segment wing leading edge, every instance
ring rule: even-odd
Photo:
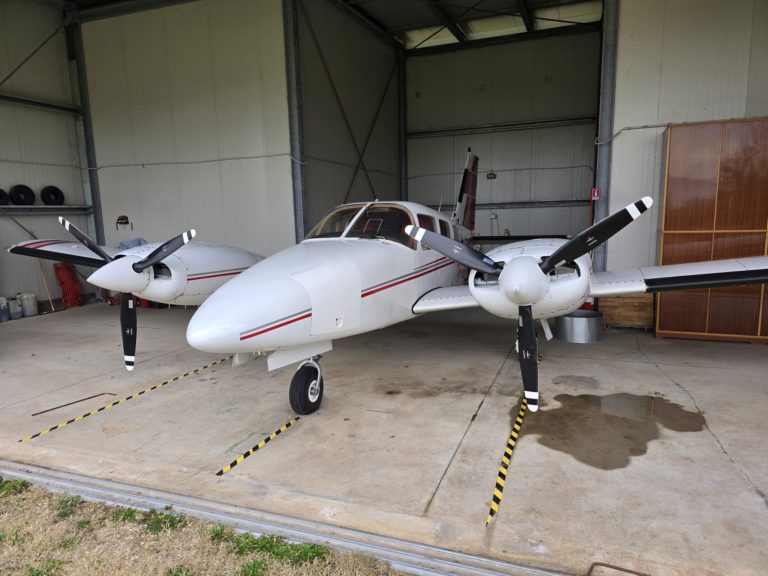
[[[38,258],[94,267],[102,267],[106,262],[99,258],[95,257],[94,253],[82,244],[75,242],[61,240],[48,239],[28,241],[16,244],[7,249],[9,253],[30,256]],[[119,251],[110,248],[102,247],[111,257]]]
[[[468,285],[438,288],[431,291],[422,296],[414,305],[412,310],[414,314],[474,307],[480,306],[471,294]]]
[[[702,288],[713,288],[727,286],[768,283],[768,256],[751,257],[641,268],[617,272],[598,272],[593,274],[590,284],[590,296],[598,297]]]

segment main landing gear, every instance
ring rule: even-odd
[[[322,370],[318,362],[319,358],[312,357],[301,364],[291,380],[289,395],[289,399],[291,407],[297,414],[302,415],[310,414],[318,410],[322,401],[323,393],[323,385]]]

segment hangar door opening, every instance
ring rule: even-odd
[[[452,206],[460,181],[466,149],[470,147],[480,158],[478,185],[476,229],[479,235],[573,235],[590,225],[589,196],[594,183],[600,67],[600,33],[594,30],[576,31],[570,34],[510,42],[487,46],[437,50],[409,51],[407,66],[407,174],[409,199],[446,210]]]

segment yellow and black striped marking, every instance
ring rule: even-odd
[[[527,402],[525,398],[521,398],[520,407],[503,455],[497,478],[490,508],[486,523],[486,527],[491,523],[494,517],[499,512],[499,507],[502,497],[511,458],[518,439],[525,415],[527,411]]]
[[[217,476],[221,476],[229,472],[233,468],[244,461],[248,457],[258,450],[264,447],[268,443],[284,432],[294,424],[301,417],[297,416],[297,417],[289,421],[267,437],[262,440],[257,444],[217,472],[216,473]]]
[[[27,442],[36,438],[43,436],[86,418],[107,410],[148,393],[161,388],[167,385],[203,371],[214,366],[230,360],[233,356],[229,356],[210,363],[196,369],[167,380],[159,384],[147,388],[93,410],[52,427],[41,431],[35,434],[22,438],[17,442]]]

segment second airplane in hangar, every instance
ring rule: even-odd
[[[473,221],[478,159],[470,153],[456,208],[451,217],[413,202],[378,202],[345,204],[334,209],[299,244],[262,260],[222,287],[203,303],[188,325],[187,341],[201,351],[224,353],[268,353],[269,370],[301,362],[290,384],[289,397],[292,408],[301,415],[316,411],[322,402],[324,382],[317,356],[332,349],[332,340],[375,330],[416,317],[419,313],[479,306],[496,315],[517,321],[517,345],[526,400],[531,411],[538,410],[538,347],[534,320],[541,320],[549,338],[547,319],[570,313],[580,307],[588,297],[768,282],[768,256],[635,269],[618,273],[593,271],[589,252],[632,222],[653,204],[649,196],[631,204],[571,239],[540,239],[511,243],[497,248],[485,255],[467,246]],[[467,280],[465,266],[472,270]]]

